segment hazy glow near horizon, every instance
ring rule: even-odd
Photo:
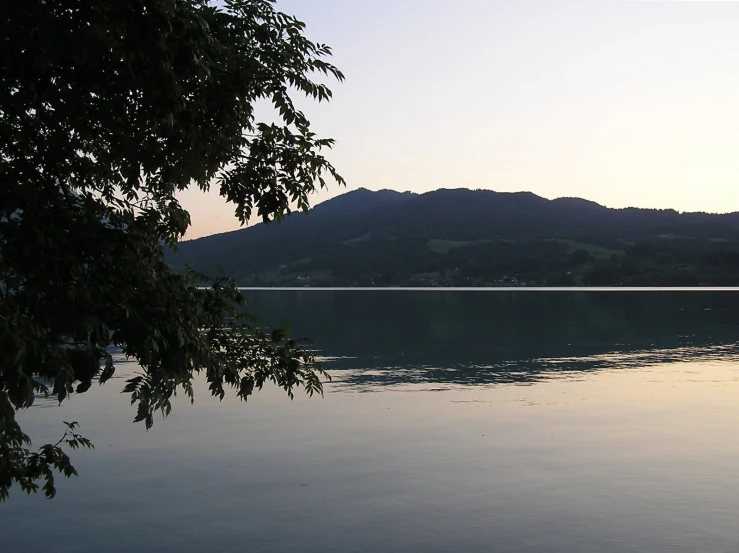
[[[713,212],[739,212],[739,2],[498,1],[488,0],[310,0],[279,0],[278,7],[306,22],[308,38],[334,47],[334,62],[346,74],[347,82],[333,85],[334,100],[327,104],[302,103],[318,134],[337,139],[336,148],[327,154],[348,182],[346,190],[337,186],[313,196],[313,204],[356,188],[408,190],[420,193],[441,188],[482,188],[500,191],[531,191],[546,198],[577,196],[611,207],[630,206]],[[182,201],[193,217],[190,238],[239,228],[231,206],[224,204],[215,190],[206,195],[194,191],[183,194]]]

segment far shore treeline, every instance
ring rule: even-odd
[[[304,215],[299,213],[279,224],[264,224],[182,243],[180,251],[167,259],[176,268],[188,266],[205,273],[215,273],[217,265],[243,286],[671,286],[739,286],[739,214],[679,213],[673,210],[610,209],[584,199],[570,198],[548,200],[529,193],[499,193],[485,190],[447,189],[421,194],[359,189],[320,204]]]

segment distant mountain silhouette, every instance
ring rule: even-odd
[[[600,284],[671,284],[670,279],[687,284],[726,284],[739,266],[739,214],[679,213],[673,210],[636,209],[610,209],[593,202],[577,198],[546,199],[529,192],[503,193],[486,190],[443,189],[423,194],[357,189],[320,204],[305,214],[296,214],[280,224],[259,224],[249,228],[184,242],[178,254],[169,256],[171,264],[180,267],[187,265],[211,274],[216,263],[243,284],[457,284],[494,284],[514,279],[539,284],[556,284],[555,279],[566,279],[562,284],[594,284],[593,279]]]

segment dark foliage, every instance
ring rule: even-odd
[[[302,341],[292,340],[284,329],[265,331],[241,314],[243,300],[232,280],[173,271],[164,261],[163,245],[174,248],[189,225],[189,216],[176,199],[177,192],[194,185],[206,191],[214,182],[244,222],[254,212],[266,221],[288,215],[292,206],[308,210],[308,196],[328,175],[342,181],[319,151],[333,143],[315,136],[305,115],[295,108],[290,94],[301,93],[321,101],[332,96],[328,88],[311,77],[316,73],[341,80],[344,76],[325,60],[331,49],[305,39],[303,23],[274,9],[272,0],[131,0],[33,0],[5,5],[0,20],[0,334],[0,498],[5,498],[13,482],[29,492],[37,490],[36,480],[43,479],[47,496],[54,495],[53,469],[71,476],[75,471],[60,447],[90,445],[70,428],[63,439],[32,454],[28,439],[15,420],[16,411],[31,406],[37,394],[63,399],[109,379],[115,370],[111,346],[138,361],[142,372],[125,387],[137,409],[135,419],[150,427],[156,410],[168,415],[177,389],[191,396],[194,373],[204,373],[215,396],[222,397],[229,386],[243,399],[270,380],[289,392],[302,385],[308,393],[321,392],[322,370]],[[254,104],[261,100],[273,103],[282,123],[261,123],[255,119]]]

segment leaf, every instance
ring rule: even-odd
[[[324,100],[332,94],[315,76],[331,75],[341,82],[343,75],[326,61],[331,49],[303,37],[304,23],[275,9],[273,0],[173,2],[91,2],[73,11],[52,2],[39,10],[22,3],[6,5],[0,23],[4,46],[0,69],[6,92],[0,99],[0,132],[6,145],[0,158],[0,348],[0,442],[10,448],[0,461],[0,499],[14,483],[31,493],[42,483],[45,495],[55,496],[54,473],[77,474],[62,447],[75,451],[92,445],[69,427],[61,442],[31,453],[24,448],[29,440],[16,420],[16,410],[31,406],[37,393],[52,393],[61,404],[74,391],[85,393],[98,375],[100,385],[114,377],[113,348],[141,366],[141,374],[126,380],[123,390],[136,408],[135,420],[151,428],[155,410],[169,416],[178,388],[192,398],[194,373],[206,375],[212,393],[220,396],[230,387],[244,399],[269,381],[284,387],[289,397],[313,369],[302,365],[302,345],[289,340],[287,328],[261,333],[254,322],[237,317],[244,301],[232,279],[195,276],[172,264],[171,252],[183,238],[192,220],[177,198],[191,186],[207,191],[215,182],[224,202],[231,203],[243,224],[255,213],[266,221],[280,220],[296,209],[307,210],[309,195],[326,176],[343,183],[335,168],[318,153],[333,142],[316,136],[306,115],[295,107],[294,94]],[[278,123],[258,122],[256,107],[261,100],[273,103]]]
[[[113,356],[106,352],[106,361],[105,366],[100,376],[99,380],[99,384],[101,385],[108,381],[114,374],[115,370],[112,357]]]

